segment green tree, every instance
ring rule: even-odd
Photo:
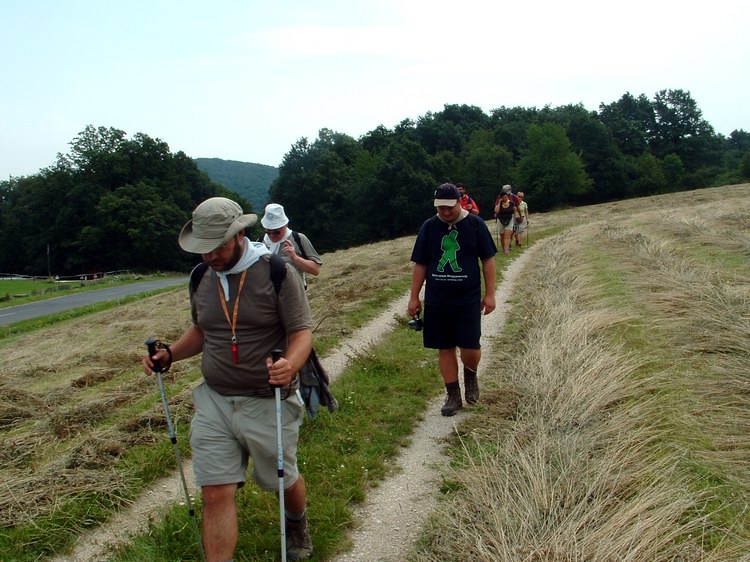
[[[746,151],[744,154],[740,162],[740,174],[742,178],[746,179],[750,179],[750,151]]]
[[[689,172],[708,166],[719,166],[721,158],[721,139],[715,135],[713,128],[703,117],[698,105],[688,92],[679,90],[662,90],[655,95],[654,108],[656,119],[655,130],[650,144],[653,155],[660,158],[673,153],[678,155]]]
[[[435,113],[429,112],[424,116],[418,119],[415,131],[418,141],[429,154],[434,155],[443,150],[447,150],[456,153],[460,152],[464,144],[473,132],[479,129],[486,128],[489,123],[489,118],[479,107],[466,105],[448,105],[444,106],[443,111]]]
[[[650,153],[646,153],[637,158],[637,170],[638,176],[632,185],[632,194],[636,196],[642,196],[660,193],[666,190],[667,182],[661,162]]]
[[[401,138],[390,144],[377,164],[374,177],[358,202],[359,218],[367,224],[370,240],[388,239],[416,232],[422,222],[435,212],[432,204],[434,191],[439,181],[429,172],[433,167],[430,157],[425,149],[416,141],[406,138]],[[367,209],[363,214],[362,209]]]
[[[527,199],[533,202],[535,209],[544,210],[568,203],[575,197],[583,195],[591,187],[591,180],[587,175],[580,157],[572,151],[570,142],[561,126],[553,123],[547,123],[541,126],[532,124],[528,130],[528,148],[522,151],[522,156],[517,166],[516,176],[518,187],[526,193]]]
[[[179,249],[176,236],[186,221],[183,212],[169,201],[162,198],[158,188],[145,182],[140,182],[135,185],[127,185],[104,195],[93,210],[95,221],[82,229],[75,243],[83,255],[91,257],[87,265],[95,270],[116,269],[182,270],[197,259],[187,255]]]
[[[521,151],[527,147],[527,131],[529,126],[533,124],[541,124],[539,112],[536,108],[515,107],[511,108],[502,107],[491,111],[489,128],[493,130],[495,143],[508,149],[515,160],[520,157]]]
[[[599,116],[603,124],[607,127],[620,150],[625,155],[635,157],[639,156],[649,149],[649,142],[656,128],[656,118],[653,104],[644,94],[640,94],[637,98],[628,92],[617,101],[610,104],[600,104],[599,111]]]
[[[53,272],[62,276],[126,268],[151,270],[158,255],[158,269],[173,267],[187,268],[196,258],[179,250],[176,243],[177,234],[198,203],[214,195],[229,196],[247,208],[247,202],[210,181],[183,152],[171,154],[167,143],[138,132],[128,141],[125,133],[119,129],[89,126],[72,140],[70,154],[59,154],[54,165],[33,176],[2,184],[3,201],[0,207],[0,224],[3,234],[0,250],[0,271],[40,275],[47,273],[47,244],[50,249],[50,264]]]
[[[546,108],[541,114],[545,119],[563,126],[574,150],[580,157],[584,163],[586,171],[592,182],[592,188],[576,200],[585,203],[601,202],[626,197],[628,190],[628,178],[625,158],[615,142],[609,129],[604,125],[596,112],[587,110],[580,104],[563,106],[553,109]]]
[[[463,182],[467,185],[470,195],[476,200],[479,205],[482,216],[492,218],[495,197],[499,192],[501,186],[510,181],[513,170],[513,161],[511,153],[504,147],[494,143],[494,132],[486,129],[474,132],[463,151],[464,169]]]
[[[324,251],[346,245],[348,233],[347,226],[359,217],[350,215],[351,197],[354,192],[355,164],[362,148],[352,137],[323,128],[318,137],[312,144],[305,138],[300,139],[285,156],[279,169],[279,175],[270,188],[270,200],[283,205],[293,228],[307,234],[314,243],[317,250]]]
[[[680,157],[675,154],[669,154],[663,159],[662,166],[666,187],[668,191],[678,191],[682,184],[683,177],[685,172],[684,166]]]

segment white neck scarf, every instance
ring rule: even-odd
[[[279,254],[281,245],[284,241],[289,239],[292,235],[292,230],[288,227],[285,235],[277,242],[272,242],[267,233],[264,237],[263,242],[270,250],[270,254]]]
[[[226,301],[229,301],[229,288],[227,275],[240,273],[253,265],[262,256],[270,253],[264,244],[256,242],[252,242],[245,236],[244,252],[237,264],[227,271],[219,271],[215,272],[221,283]]]
[[[461,209],[461,211],[457,218],[453,221],[449,222],[444,220],[439,213],[437,213],[437,217],[443,222],[449,225],[449,230],[456,224],[468,216],[468,211],[464,209]]]

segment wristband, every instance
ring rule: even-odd
[[[167,344],[162,344],[163,348],[167,351],[169,359],[169,363],[165,370],[164,368],[162,372],[167,372],[171,366],[173,361],[173,356],[169,345]]]

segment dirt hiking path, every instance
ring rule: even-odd
[[[369,492],[367,499],[354,513],[359,525],[350,537],[353,547],[351,551],[334,558],[335,562],[365,561],[370,562],[402,561],[406,558],[419,533],[425,519],[437,504],[441,470],[448,460],[441,452],[440,441],[451,434],[457,421],[471,413],[465,408],[453,418],[442,417],[438,411],[445,397],[439,396],[430,403],[424,419],[416,428],[409,445],[394,462],[398,465],[397,473]],[[172,475],[153,482],[130,507],[114,515],[104,524],[81,535],[70,555],[52,558],[51,562],[106,562],[111,548],[127,543],[132,535],[145,531],[150,520],[157,520],[176,501],[184,505],[184,497],[179,472],[175,471]],[[376,343],[395,326],[397,317],[406,314],[409,294],[396,300],[381,314],[341,343],[338,348],[322,359],[332,383],[341,375],[352,358]],[[498,335],[505,323],[508,305],[504,297],[509,294],[515,278],[537,248],[537,244],[515,259],[503,273],[504,279],[496,288],[497,308],[493,313],[482,318],[484,349],[491,349],[491,340]],[[197,492],[190,460],[183,460],[185,476],[193,497]],[[178,435],[178,439],[186,439],[185,435]]]

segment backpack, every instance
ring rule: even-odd
[[[293,230],[292,235],[300,250],[303,259],[309,259],[304,249],[300,236],[298,232]],[[303,272],[302,276],[304,288],[306,291],[308,287],[305,274]]]
[[[331,414],[338,409],[338,403],[329,390],[330,380],[318,358],[313,347],[306,362],[300,370],[300,393],[305,404],[306,410],[310,419],[315,419],[320,404],[327,407]],[[287,273],[286,263],[279,255],[271,254],[269,258],[270,270],[270,278],[277,296]],[[190,275],[189,289],[191,297],[195,292],[209,266],[205,261],[195,266]]]

